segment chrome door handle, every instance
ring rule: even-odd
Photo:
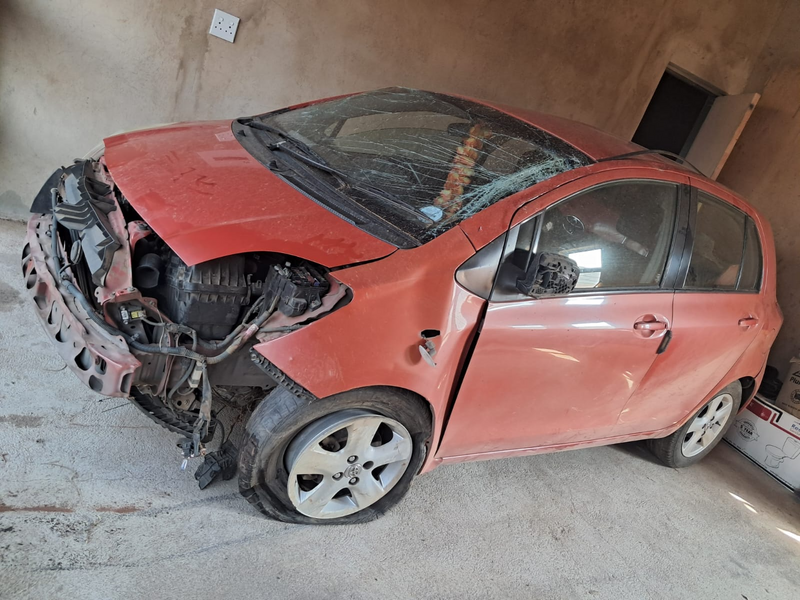
[[[738,321],[738,325],[741,327],[748,328],[754,326],[758,323],[758,317],[746,317],[748,318],[743,318]]]

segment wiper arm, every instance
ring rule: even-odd
[[[349,187],[380,198],[385,200],[406,214],[424,222],[429,225],[434,222],[428,216],[409,206],[391,194],[377,187],[361,182],[354,182],[349,175],[331,166],[317,153],[306,144],[275,127],[265,123],[251,119],[240,119],[239,123],[250,128],[271,133],[281,138],[281,142],[269,144],[268,148],[273,151],[278,150],[285,152],[305,164],[340,178],[341,182]],[[299,148],[301,153],[294,149]]]
[[[337,176],[344,183],[347,175],[335,168],[330,166],[322,159],[310,150],[307,152],[299,152],[292,147],[286,144],[286,140],[270,144],[267,147],[272,151],[278,150],[286,153],[307,165]]]
[[[282,130],[262,122],[251,119],[240,119],[239,123],[249,128],[270,133],[279,137],[285,141],[300,149],[320,163],[325,164],[325,161],[313,150],[305,143],[291,136]]]
[[[346,186],[380,198],[390,203],[395,207],[407,215],[415,218],[429,224],[435,222],[426,215],[409,206],[389,193],[377,187],[361,182],[354,182],[349,175],[327,164],[296,150],[282,142],[279,142],[268,146],[270,150],[279,150],[285,152],[303,163],[335,176]]]
[[[409,206],[391,194],[380,188],[364,183],[354,183],[351,181],[347,181],[348,185],[353,188],[380,198],[385,200],[404,213],[428,224],[434,223],[433,219],[421,212]]]

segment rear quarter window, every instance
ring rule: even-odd
[[[700,191],[696,206],[694,237],[691,259],[684,284],[684,289],[732,291],[754,291],[759,289],[763,262],[760,241],[754,222],[741,211],[728,203]]]
[[[760,240],[757,229],[753,220],[748,216],[746,226],[745,250],[741,276],[738,289],[744,291],[756,291],[760,290],[763,265],[763,258]]]

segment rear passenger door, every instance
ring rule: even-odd
[[[693,188],[686,251],[682,260],[673,307],[672,338],[668,347],[658,358],[639,389],[622,412],[616,433],[621,435],[656,430],[667,427],[684,418],[717,386],[756,337],[762,325],[764,305],[760,294],[763,264],[761,242],[753,219],[728,202],[705,191]]]

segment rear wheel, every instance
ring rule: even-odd
[[[272,518],[286,522],[331,524],[365,522],[381,516],[402,498],[425,458],[425,444],[430,433],[430,411],[414,397],[403,393],[381,389],[357,390],[322,400],[314,400],[296,396],[284,388],[276,388],[255,410],[248,424],[245,444],[239,457],[239,484],[241,493],[262,512]]]
[[[741,402],[742,390],[741,385],[738,381],[729,385],[719,392],[677,431],[671,435],[660,439],[648,440],[648,449],[667,466],[678,468],[688,466],[702,459],[720,442],[731,426]]]

